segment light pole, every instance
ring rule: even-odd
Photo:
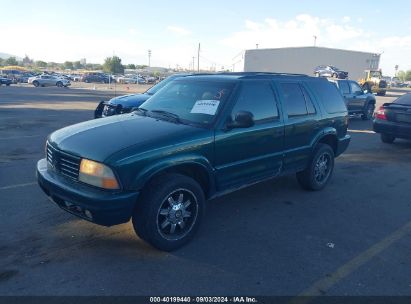
[[[151,56],[152,52],[149,48],[148,53],[148,66],[151,67]]]
[[[313,36],[314,40],[314,47],[316,47],[317,36],[315,35]]]

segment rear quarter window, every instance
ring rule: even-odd
[[[346,112],[347,110],[344,100],[336,85],[335,85],[325,80],[323,81],[310,81],[309,85],[313,90],[314,92],[319,98],[325,109],[329,114]]]

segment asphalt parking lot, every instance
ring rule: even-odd
[[[211,201],[201,230],[192,242],[174,253],[159,252],[138,239],[129,223],[109,228],[101,227],[76,218],[51,203],[36,184],[35,167],[37,160],[44,157],[44,146],[47,135],[56,129],[92,118],[96,103],[113,92],[94,90],[2,86],[0,90],[0,229],[0,295],[279,295],[411,295],[411,142],[398,140],[392,145],[383,144],[378,135],[371,132],[371,122],[355,118],[350,119],[351,146],[338,160],[331,183],[321,192],[302,191],[293,175],[259,184]],[[379,104],[393,100],[401,92],[397,91],[376,99]]]

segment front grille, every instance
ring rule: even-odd
[[[76,180],[78,180],[79,170],[81,158],[67,153],[57,149],[52,146],[47,142],[47,146],[46,153],[47,161],[52,168],[57,172],[66,177]]]
[[[387,88],[387,82],[383,80],[382,79],[379,83],[379,87],[382,88]]]

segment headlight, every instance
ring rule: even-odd
[[[82,159],[80,165],[79,180],[85,183],[95,186],[107,189],[119,189],[119,185],[115,176],[112,170],[108,167],[103,164],[93,161],[86,159]]]

